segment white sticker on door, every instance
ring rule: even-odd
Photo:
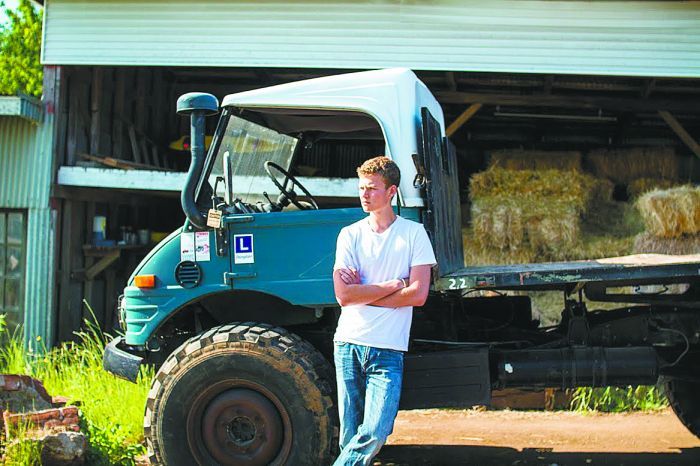
[[[241,234],[239,235],[234,235],[233,239],[234,245],[234,264],[250,264],[255,262],[254,257],[253,234]]]
[[[195,242],[194,233],[183,233],[180,235],[181,251],[181,261],[195,261]]]
[[[210,261],[210,248],[209,231],[203,232],[195,232],[195,253],[196,261],[200,262],[203,261]]]

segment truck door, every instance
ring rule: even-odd
[[[436,255],[440,275],[450,273],[462,267],[464,262],[461,229],[461,218],[456,153],[454,146],[442,133],[439,122],[432,116],[428,108],[422,106],[420,127],[418,133],[418,175],[415,182],[422,189],[427,208],[423,212],[423,223],[431,239]]]

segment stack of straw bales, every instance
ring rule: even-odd
[[[636,205],[641,214],[645,224],[646,232],[637,237],[635,243],[635,252],[642,253],[683,254],[695,254],[700,253],[700,186],[682,186],[665,190],[654,190],[643,195],[636,201]]]
[[[555,259],[561,255],[561,251],[572,247],[579,241],[581,218],[596,197],[606,190],[591,177],[576,170],[507,170],[499,168],[493,168],[473,175],[470,182],[471,213],[473,236],[472,240],[484,251],[505,252],[514,257],[527,257],[540,255],[546,259]]]
[[[600,149],[589,152],[586,157],[586,167],[599,178],[612,180],[616,184],[626,185],[628,198],[635,199],[647,192],[657,189],[667,189],[678,185],[679,173],[679,161],[676,156],[673,148],[633,148],[613,150]]]
[[[586,155],[586,165],[594,175],[600,178],[607,178],[619,184],[628,184],[640,178],[650,178],[668,180],[677,180],[679,172],[679,163],[673,148],[632,148],[628,149],[618,149],[614,150],[604,149],[593,150]]]
[[[509,170],[546,170],[550,169],[565,170],[581,170],[582,166],[582,156],[580,152],[576,151],[529,151],[514,149],[505,149],[491,152],[489,158],[489,168],[501,168]]]

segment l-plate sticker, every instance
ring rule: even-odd
[[[254,257],[253,234],[241,234],[239,235],[234,235],[233,241],[234,243],[234,264],[251,264],[255,262]]]

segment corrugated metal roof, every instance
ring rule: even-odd
[[[23,96],[0,96],[0,116],[19,116],[35,123],[41,122],[42,116],[42,111],[40,102],[31,97],[22,95]]]
[[[48,0],[46,7],[43,63],[62,64],[343,68],[350,69],[397,67],[428,70],[559,73],[683,77],[700,77],[700,2],[660,1],[475,1],[437,0],[429,2],[364,0],[287,2],[153,0],[141,1],[104,0],[88,2],[76,0]]]

